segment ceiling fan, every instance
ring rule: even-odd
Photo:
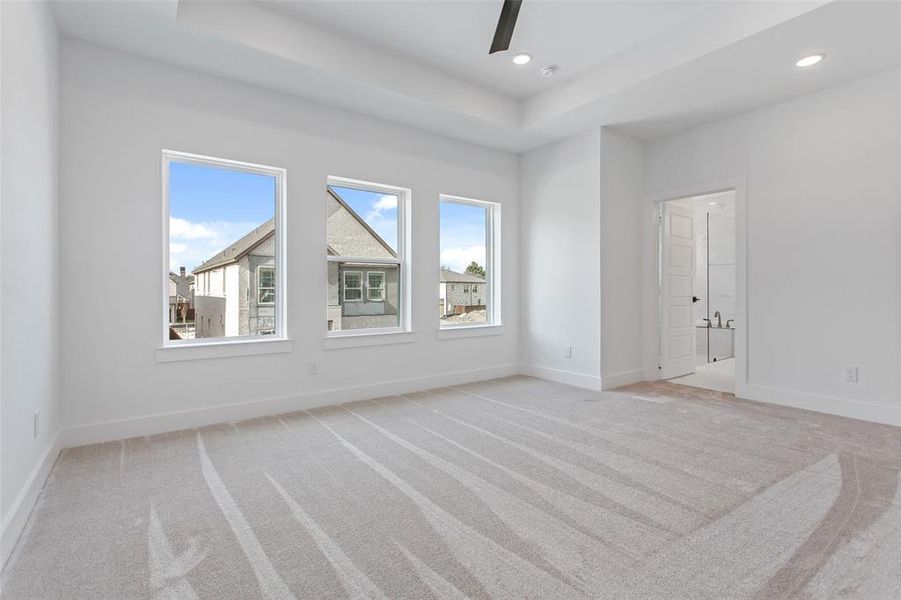
[[[489,54],[508,50],[510,46],[515,25],[522,2],[522,0],[504,0],[496,30],[489,52]]]

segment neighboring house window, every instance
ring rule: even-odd
[[[186,273],[193,273],[196,286],[184,313],[194,315],[194,320],[179,325],[178,336],[170,334],[169,315],[163,324],[163,346],[198,344],[208,341],[262,335],[286,338],[284,269],[285,251],[284,210],[285,170],[277,168],[163,150],[164,229],[163,262],[166,272],[179,272],[179,266],[186,266]]]
[[[275,271],[274,267],[260,266],[257,270],[258,300],[259,304],[269,305],[275,303]]]
[[[343,276],[344,302],[358,302],[363,300],[363,293],[362,272],[358,271],[344,271]]]
[[[501,324],[500,303],[500,239],[501,207],[498,203],[441,195],[439,201],[439,251],[441,263],[441,281],[447,285],[446,304],[439,322],[442,329],[478,325],[497,325]]]
[[[411,193],[409,189],[333,177],[329,177],[325,193],[327,221],[326,253],[328,270],[327,287],[326,334],[331,337],[349,336],[358,333],[408,332],[410,323],[409,242]]]
[[[377,271],[369,271],[367,274],[367,299],[372,302],[383,302],[385,299],[385,272]]]

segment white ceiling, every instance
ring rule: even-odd
[[[656,35],[673,29],[715,5],[716,1],[629,0],[605,1],[567,0],[525,0],[521,6],[510,51],[488,55],[503,0],[412,1],[338,0],[315,1],[273,0],[265,4],[283,13],[423,61],[434,67],[519,100],[562,82],[593,66]],[[535,58],[531,64],[519,68],[511,64],[511,54],[522,51],[529,52]],[[559,65],[560,69],[555,78],[542,77],[539,68],[549,64]]]
[[[524,0],[511,51],[529,50],[537,59],[524,69],[509,63],[510,53],[487,54],[502,0],[337,0],[333,2],[250,2],[238,0],[56,0],[52,6],[59,28],[68,35],[159,60],[269,88],[498,149],[522,152],[582,130],[608,125],[647,139],[845,82],[878,71],[901,66],[901,3],[896,1],[814,0],[684,2],[680,1]],[[798,57],[824,50],[829,58],[813,69],[802,72],[792,65]],[[538,74],[539,67],[550,62],[559,63],[562,75],[549,81]]]

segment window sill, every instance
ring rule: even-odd
[[[331,349],[385,345],[390,344],[411,343],[415,341],[415,334],[411,331],[390,331],[386,332],[341,334],[334,334],[330,335],[323,340],[325,349]]]
[[[182,344],[164,346],[157,349],[156,358],[157,363],[232,357],[292,352],[292,343],[290,339],[280,338],[277,339],[254,339]]]
[[[501,335],[505,332],[502,325],[460,325],[456,326],[440,328],[438,331],[438,340],[449,339],[464,338],[486,336]]]

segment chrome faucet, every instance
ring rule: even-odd
[[[717,320],[717,324],[716,326],[717,328],[721,328],[723,327],[722,322],[721,315],[720,311],[715,311],[714,316]]]

